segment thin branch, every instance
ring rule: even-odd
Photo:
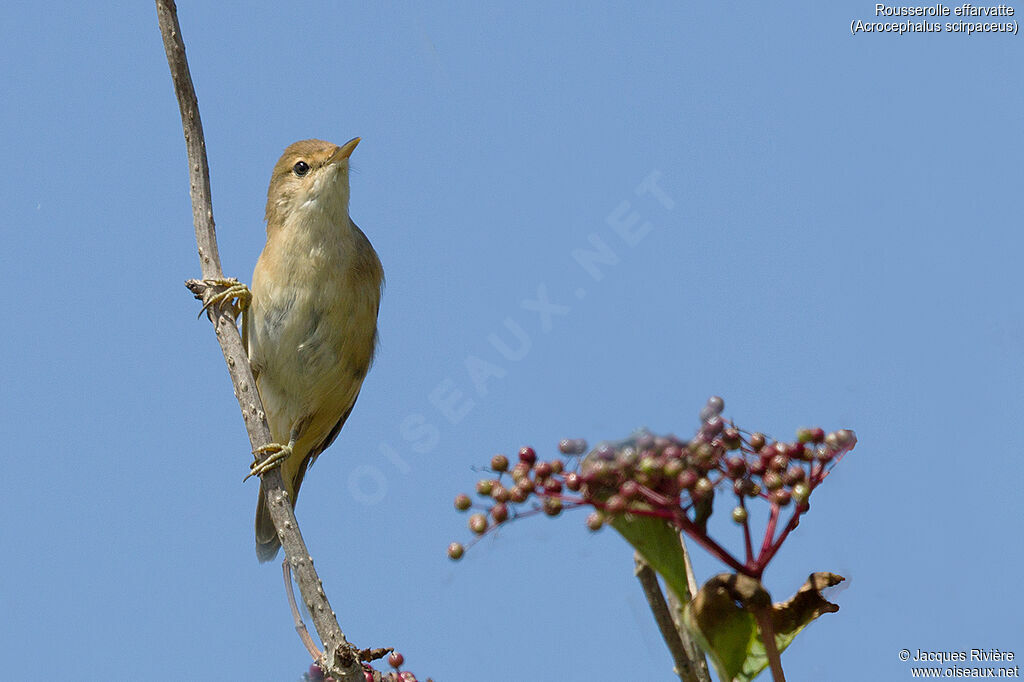
[[[667,600],[669,605],[671,616],[678,634],[688,654],[688,659],[695,662],[695,672],[699,682],[712,682],[704,652],[697,643],[690,632],[685,626],[683,618],[683,608],[693,597],[697,592],[699,588],[697,584],[689,552],[684,537],[681,533],[679,538],[683,555],[687,579],[688,595],[676,595],[672,587],[667,587]]]
[[[314,661],[322,659],[323,652],[319,649],[306,628],[304,621],[300,612],[294,595],[292,574],[287,559],[282,562],[283,577],[290,609],[291,609],[296,630],[301,640],[306,647]]]
[[[661,590],[656,573],[644,559],[640,553],[636,552],[634,557],[635,561],[635,574],[639,581],[663,638],[672,656],[674,663],[674,670],[682,682],[698,682],[694,667],[689,657],[674,623],[667,604]]]
[[[222,278],[213,217],[209,173],[198,103],[188,66],[174,0],[156,0],[159,24],[180,110],[188,155],[191,194],[195,232],[203,277],[207,280]],[[295,572],[301,594],[327,652],[319,663],[326,673],[340,682],[362,682],[364,678],[358,650],[346,640],[323,590],[284,489],[279,468],[264,474],[269,511],[282,543],[287,561]],[[271,437],[249,362],[236,325],[234,311],[227,305],[210,306],[208,312],[227,364],[253,449],[269,444]],[[206,302],[216,288],[193,280],[188,287]]]
[[[759,635],[765,648],[766,655],[772,675],[773,682],[785,682],[785,676],[781,664],[780,653],[777,647],[772,619],[772,607],[770,603],[767,605],[754,608],[753,612],[758,625]]]

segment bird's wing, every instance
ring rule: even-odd
[[[297,470],[294,482],[294,498],[297,498],[298,492],[304,478],[305,472],[326,449],[334,442],[351,413],[358,398],[358,392],[352,403],[340,418],[336,424],[320,443],[311,449]]]

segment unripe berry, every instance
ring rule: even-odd
[[[502,503],[497,503],[490,511],[491,516],[495,523],[499,524],[508,519],[508,508],[506,504]]]
[[[462,511],[468,510],[471,506],[472,502],[469,496],[465,494],[460,494],[455,497],[454,505],[457,510]]]
[[[520,462],[513,466],[511,473],[513,480],[517,482],[521,481],[524,478],[528,477],[530,466],[524,462]]]
[[[508,470],[509,464],[508,458],[503,454],[496,454],[491,461],[491,469],[497,472],[504,472]]]
[[[490,479],[482,479],[476,484],[476,489],[477,493],[483,496],[489,496],[493,490],[494,481]]]
[[[620,514],[626,511],[628,505],[626,499],[620,495],[615,494],[609,497],[605,504],[605,510],[610,514]]]
[[[464,548],[462,544],[457,542],[452,542],[448,548],[448,557],[453,560],[457,561],[457,560],[461,559],[464,553]]]
[[[765,446],[766,438],[764,434],[759,432],[755,432],[750,436],[748,441],[750,449],[756,452],[760,451]]]
[[[592,531],[597,531],[601,529],[604,523],[604,516],[600,511],[596,511],[588,515],[586,522],[587,527]]]
[[[748,517],[748,512],[744,507],[740,506],[736,506],[731,513],[733,521],[739,524],[745,523]]]
[[[698,498],[702,498],[712,493],[714,489],[714,484],[707,478],[703,477],[698,479],[693,489],[693,495]]]
[[[560,514],[563,508],[563,505],[561,500],[557,498],[545,498],[544,500],[543,507],[544,513],[549,516],[556,516]]]
[[[469,517],[469,527],[472,532],[478,535],[483,534],[487,529],[487,520],[483,513],[475,513]]]

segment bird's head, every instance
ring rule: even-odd
[[[312,139],[295,142],[284,151],[274,168],[268,191],[266,214],[268,229],[272,226],[283,226],[289,217],[311,211],[323,212],[338,220],[347,217],[349,194],[349,157],[361,139],[357,137],[340,146],[322,140]]]

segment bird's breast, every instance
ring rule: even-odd
[[[260,374],[260,391],[269,412],[314,412],[325,409],[338,409],[354,399],[372,360],[376,338],[376,320],[380,292],[379,283],[358,277],[359,259],[344,246],[295,238],[268,241],[254,272],[252,287],[250,342],[250,355]]]

